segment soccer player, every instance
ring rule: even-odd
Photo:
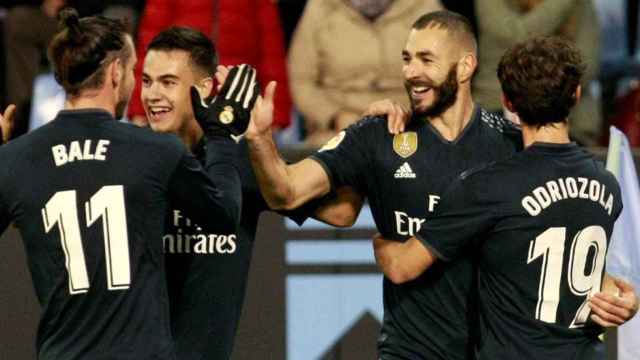
[[[121,22],[100,17],[78,18],[76,10],[68,9],[61,13],[61,30],[54,37],[49,49],[55,76],[68,95],[65,107],[52,122],[31,133],[0,147],[0,159],[5,169],[0,175],[0,230],[4,230],[14,220],[22,235],[37,296],[42,308],[36,346],[39,359],[63,360],[68,359],[176,359],[169,321],[163,249],[161,239],[168,203],[179,204],[192,218],[209,231],[229,232],[234,230],[240,214],[240,186],[238,174],[234,167],[235,145],[227,136],[212,136],[208,144],[206,167],[212,182],[198,162],[174,136],[162,135],[116,121],[123,113],[132,92],[134,81],[133,70],[136,59],[132,41]],[[211,124],[204,132],[225,135],[225,128]]]
[[[498,76],[502,87],[504,106],[520,117],[525,150],[504,161],[495,162],[461,173],[442,195],[441,204],[414,237],[401,244],[378,237],[374,240],[377,258],[386,273],[401,267],[414,274],[433,267],[422,276],[438,276],[437,264],[453,262],[473,251],[479,258],[478,292],[480,303],[480,328],[479,359],[605,359],[604,344],[597,338],[602,328],[590,320],[591,307],[589,296],[600,290],[603,283],[606,254],[615,221],[622,210],[620,189],[614,177],[590,154],[569,140],[568,114],[581,96],[580,82],[584,67],[579,52],[563,39],[543,36],[517,44],[504,54],[498,66]]]
[[[424,15],[415,22],[402,55],[405,63],[403,70],[413,112],[405,133],[393,135],[388,133],[384,119],[379,117],[368,118],[342,132],[311,158],[287,166],[278,154],[269,132],[274,84],[269,85],[264,99],[258,99],[247,134],[252,160],[262,192],[272,208],[292,208],[325,194],[333,188],[341,188],[341,195],[350,195],[348,203],[357,214],[362,197],[368,197],[378,230],[386,236],[398,241],[404,241],[417,233],[426,221],[425,210],[429,213],[434,211],[446,186],[462,171],[494,160],[508,157],[521,147],[520,132],[505,120],[492,116],[474,104],[471,97],[469,83],[476,66],[476,43],[468,21],[458,14],[444,11]],[[436,264],[434,272],[403,284],[397,284],[394,278],[384,278],[384,297],[385,315],[378,344],[380,359],[414,358],[439,359],[465,359],[473,357],[473,340],[469,335],[476,322],[473,264],[469,255],[454,262]],[[389,123],[389,133],[402,127],[397,120]],[[607,298],[603,304],[603,317],[613,300]],[[392,108],[382,106],[383,112],[399,113]]]
[[[252,251],[259,217],[268,207],[261,195],[248,158],[246,143],[243,139],[240,143],[240,155],[236,163],[242,182],[242,216],[237,231],[217,232],[213,233],[205,231],[183,214],[178,206],[173,208],[164,238],[164,248],[166,255],[172,330],[176,342],[179,359],[230,359],[245,294]],[[219,67],[216,74],[217,57],[214,45],[204,34],[194,29],[181,27],[172,27],[157,34],[150,43],[144,61],[141,98],[150,126],[154,131],[175,133],[202,161],[206,137],[200,129],[190,100],[190,89],[193,85],[199,91],[194,94],[195,113],[202,113],[201,121],[214,120],[233,113],[234,122],[248,124],[252,103],[230,96],[225,106],[202,107],[200,97],[207,98],[212,92],[214,72],[222,87],[215,99],[227,99],[226,91],[233,86],[240,88],[244,81],[240,76],[244,73],[248,74],[245,89],[249,89],[256,72],[246,65],[231,68]],[[343,210],[328,204],[311,214],[321,219],[326,212],[331,212],[334,226],[346,221],[351,223],[356,219],[345,219],[335,214]],[[298,222],[304,221],[309,210],[303,209],[285,213]]]
[[[510,156],[519,147],[519,132],[503,119],[492,116],[474,104],[470,93],[470,82],[476,66],[476,42],[468,21],[458,14],[443,11],[426,14],[417,20],[410,32],[403,53],[405,85],[412,104],[413,117],[405,132],[394,136],[388,133],[385,119],[378,117],[368,118],[350,127],[309,159],[287,166],[280,158],[268,134],[274,84],[269,85],[263,101],[259,99],[247,135],[253,163],[263,192],[273,208],[291,208],[328,193],[332,187],[349,186],[356,194],[368,198],[378,230],[387,237],[401,241],[415,235],[425,223],[425,210],[433,212],[445,187],[457,174],[468,168]],[[384,359],[414,358],[425,359],[467,359],[472,355],[473,348],[468,335],[474,312],[472,294],[473,266],[470,256],[451,263],[438,263],[435,273],[398,286],[385,277],[384,282],[385,315],[378,344],[379,358]]]

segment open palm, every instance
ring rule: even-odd
[[[266,86],[264,97],[259,97],[251,113],[251,119],[247,131],[248,135],[263,135],[269,132],[270,129],[273,122],[274,100],[276,85],[276,81],[272,81]]]

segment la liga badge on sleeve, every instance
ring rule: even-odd
[[[344,130],[342,131],[332,138],[324,145],[317,152],[321,152],[334,149],[342,142],[346,134]]]

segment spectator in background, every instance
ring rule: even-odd
[[[50,40],[57,29],[57,14],[65,6],[77,7],[81,16],[89,16],[101,14],[109,18],[126,19],[127,32],[133,34],[139,7],[142,0],[46,0],[42,1],[27,1],[29,5],[18,5],[9,10],[5,19],[4,38],[6,53],[5,77],[6,99],[7,104],[16,104],[15,129],[12,136],[19,136],[52,120],[64,104],[65,95],[62,89],[56,82],[50,70],[45,52]]]
[[[40,73],[48,70],[48,63],[46,59],[46,49],[57,28],[57,22],[56,17],[60,9],[66,5],[66,0],[44,0],[41,5],[31,5],[17,6],[9,10],[5,19],[4,38],[6,62],[5,68],[6,94],[7,104],[16,104],[15,127],[13,136],[17,136],[26,132],[28,127],[29,111],[34,79]]]
[[[254,66],[257,70],[260,83],[265,85],[270,80],[278,81],[278,96],[275,100],[275,128],[285,128],[290,124],[291,112],[291,99],[287,85],[287,77],[285,61],[286,57],[283,34],[276,4],[271,0],[221,0],[217,1],[187,0],[147,0],[138,29],[137,54],[142,59],[145,55],[147,47],[153,37],[163,30],[173,25],[189,26],[209,35],[214,41],[219,52],[221,65],[233,65],[244,63]],[[142,61],[136,65],[136,87],[129,110],[130,119],[139,125],[147,125],[146,118],[140,99],[140,80],[142,72]]]
[[[574,42],[583,55],[587,70],[583,77],[581,100],[570,115],[572,138],[585,145],[595,145],[600,136],[602,118],[599,103],[589,92],[589,84],[597,77],[599,66],[600,35],[596,13],[592,1],[580,0],[476,0],[476,11],[479,30],[479,69],[473,84],[473,95],[480,105],[491,111],[502,113],[501,91],[496,72],[498,62],[505,50],[527,38],[542,35],[560,35]]]
[[[309,0],[294,35],[289,54],[289,68],[290,84],[295,104],[304,117],[308,144],[317,146],[325,142],[337,132],[359,119],[367,105],[382,98],[389,98],[406,106],[408,102],[401,72],[402,62],[401,55],[406,38],[406,29],[412,25],[418,15],[441,9],[441,3],[437,0]]]

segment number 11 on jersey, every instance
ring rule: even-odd
[[[124,193],[123,185],[111,185],[103,187],[90,198],[85,204],[87,227],[95,223],[98,219],[102,218],[107,277],[107,285],[109,290],[127,290],[130,285],[130,264]],[[69,294],[77,294],[86,293],[90,286],[77,211],[77,190],[69,190],[55,193],[46,204],[42,211],[45,232],[49,233],[56,224],[59,231],[61,244],[65,257],[65,265],[69,276]]]

